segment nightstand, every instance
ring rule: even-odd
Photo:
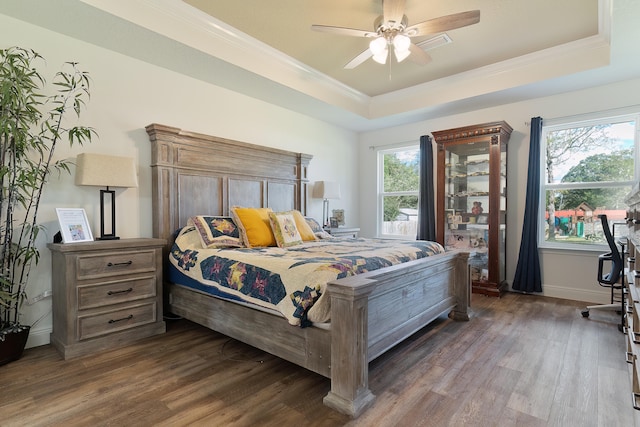
[[[325,231],[333,236],[338,237],[348,237],[357,238],[360,230],[360,228],[348,227],[340,227],[338,228],[325,228],[324,231]]]
[[[88,354],[124,345],[134,340],[162,333],[166,330],[162,309],[162,253],[166,243],[163,239],[138,238],[61,244],[47,244],[52,254],[53,328],[51,343],[65,359]]]

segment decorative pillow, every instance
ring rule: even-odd
[[[311,217],[305,217],[305,221],[309,226],[314,234],[322,231],[324,231],[322,226],[315,219]]]
[[[278,247],[284,248],[301,244],[303,242],[297,228],[294,216],[292,212],[286,212],[278,213],[270,212],[269,215],[270,224]]]
[[[247,247],[260,247],[277,246],[276,241],[270,225],[269,213],[273,211],[269,208],[246,208],[234,206],[231,210],[232,216],[240,231],[243,243]]]
[[[326,232],[320,224],[314,218],[310,217],[304,217],[305,221],[313,233],[315,238],[314,240],[325,239],[330,239],[334,237],[330,234]]]
[[[188,226],[194,226],[198,232],[201,242],[203,248],[220,248],[243,247],[243,245],[238,228],[231,217],[223,216],[195,216],[190,218],[187,223]]]
[[[309,225],[300,211],[296,210],[292,210],[291,213],[293,214],[297,229],[303,241],[313,241],[317,240],[317,239],[313,230]]]

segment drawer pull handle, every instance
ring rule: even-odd
[[[130,315],[124,318],[116,319],[112,319],[107,322],[110,324],[111,324],[123,321],[131,320],[133,317],[133,315],[131,313]]]
[[[107,295],[110,295],[108,296],[119,294],[132,292],[133,290],[133,288],[131,287],[129,288],[124,290],[114,291],[109,291],[108,290]]]
[[[131,265],[132,263],[132,261],[130,260],[126,262],[116,263],[112,263],[110,262],[106,265],[109,267],[118,266],[127,265]]]

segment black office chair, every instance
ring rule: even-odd
[[[589,310],[596,309],[614,310],[620,312],[621,316],[621,323],[618,328],[622,332],[624,325],[624,284],[625,277],[623,256],[624,258],[624,249],[620,250],[611,232],[606,215],[603,214],[598,216],[601,221],[603,231],[610,249],[610,252],[602,254],[598,257],[598,267],[597,280],[600,285],[611,289],[611,297],[610,304],[588,306],[582,312],[582,317],[589,317]],[[620,290],[620,301],[615,303],[615,292]],[[610,270],[606,273],[605,266],[610,265]]]

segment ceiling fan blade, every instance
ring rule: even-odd
[[[402,21],[404,15],[405,7],[406,0],[382,0],[383,10],[383,22],[386,23],[391,22],[395,23],[399,25]]]
[[[377,33],[369,31],[340,27],[320,25],[312,25],[311,29],[315,31],[324,32],[340,35],[360,37],[377,37]]]
[[[348,63],[344,66],[344,69],[352,69],[363,63],[373,55],[370,49],[367,49],[361,53],[354,58]]]
[[[411,61],[420,65],[424,65],[428,63],[432,60],[431,56],[418,46],[416,44],[412,43],[409,48],[411,53],[409,57]]]
[[[411,26],[406,29],[404,33],[411,37],[438,33],[447,31],[478,23],[480,20],[480,10],[473,10],[444,16],[428,20]]]

